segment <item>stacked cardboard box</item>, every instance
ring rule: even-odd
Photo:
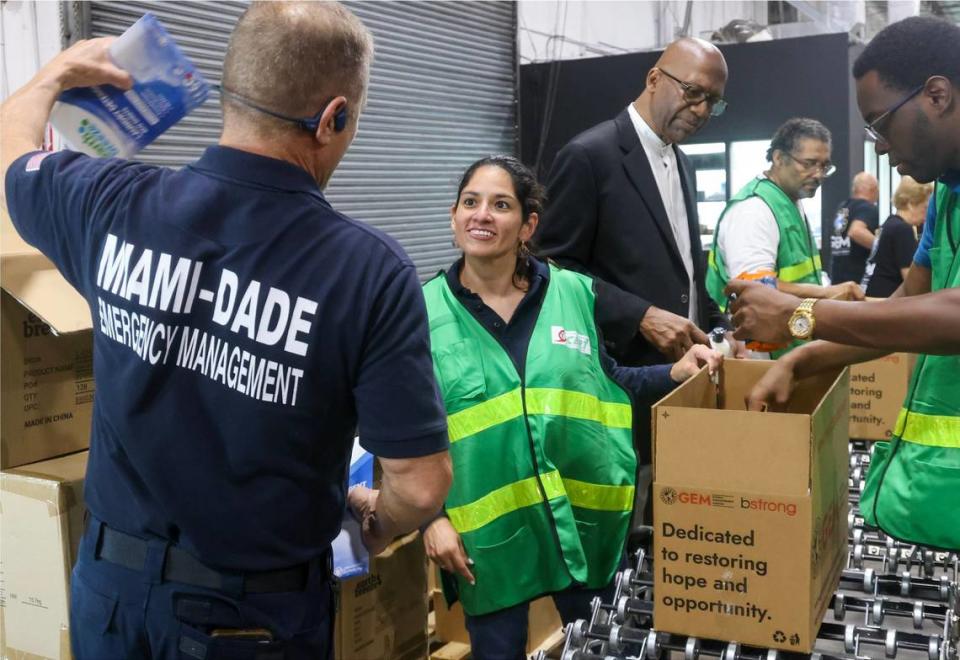
[[[52,263],[18,236],[5,213],[0,221],[0,282],[4,291],[0,295],[0,392],[0,468],[14,467],[81,450],[88,446],[93,401],[92,338],[90,312],[86,302],[57,271]]]
[[[720,386],[713,385],[705,369],[658,403],[654,410],[654,499],[655,622],[661,631],[807,653],[811,650],[825,610],[837,584],[846,552],[848,409],[848,371],[801,381],[786,412],[747,412],[743,398],[772,365],[769,361],[731,360],[723,365]]]
[[[0,578],[3,588],[0,604],[0,658],[52,658],[61,660],[70,658],[68,605],[69,601],[69,579],[82,532],[84,510],[82,492],[87,460],[87,451],[77,453],[5,471],[0,475],[0,544],[2,551]]]
[[[850,405],[849,438],[866,440],[885,440],[890,438],[901,408],[904,402],[915,363],[915,354],[895,353],[876,360],[852,366],[850,370]]]
[[[57,271],[52,263],[18,236],[4,211],[0,221],[0,359],[0,500],[0,533],[2,552],[0,603],[0,648],[4,658],[69,658],[69,578],[81,532],[83,509],[82,490],[94,397],[91,321],[87,303]]]

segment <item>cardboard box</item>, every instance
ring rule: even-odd
[[[82,492],[88,452],[78,453],[33,464],[0,473],[0,540],[2,544],[2,561],[0,579],[4,585],[0,602],[0,654],[4,658],[50,658],[61,660],[70,659],[68,610],[70,575],[82,534],[84,510]]]
[[[431,592],[435,618],[435,636],[444,643],[454,642],[469,644],[469,638],[465,625],[462,605],[458,602],[449,608],[440,588]],[[547,596],[534,601],[530,604],[526,653],[533,653],[549,637],[562,628],[562,622],[551,597]],[[439,570],[431,564],[431,571]]]
[[[423,658],[427,655],[427,577],[423,542],[419,533],[415,532],[395,542],[384,552],[372,559],[369,574],[341,581],[339,585],[339,603],[335,627],[335,660],[411,660]]]
[[[873,440],[885,440],[890,438],[900,411],[905,399],[916,360],[916,355],[904,353],[895,353],[873,361],[851,366],[850,371],[850,409],[849,436],[856,439]]]
[[[0,302],[0,386],[0,468],[13,467],[80,450],[88,447],[94,394],[91,320],[87,303],[56,270],[49,260],[27,244],[17,235],[4,211],[0,227],[0,280],[3,290]]]
[[[837,586],[846,551],[848,413],[849,379],[847,371],[806,379],[799,384],[786,413],[746,412],[743,396],[772,365],[769,361],[729,360],[724,364],[719,389],[704,370],[656,404],[654,411],[654,517],[655,621],[657,630],[807,653],[812,649],[826,607]]]

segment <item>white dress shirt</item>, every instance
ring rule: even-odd
[[[647,124],[631,103],[628,107],[628,113],[649,161],[672,231],[677,247],[687,273],[689,290],[688,305],[688,318],[698,325],[698,297],[697,288],[693,280],[693,260],[687,215],[676,155],[671,145],[665,144]]]

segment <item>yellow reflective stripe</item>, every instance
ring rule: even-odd
[[[548,473],[541,474],[540,477],[547,499],[550,500],[565,495],[565,490],[564,486],[565,482],[561,477],[558,471],[555,470]]]
[[[527,409],[528,414],[556,415],[593,421],[610,428],[632,428],[632,409],[630,404],[605,402],[592,395],[568,390],[544,388],[531,388],[526,391]]]
[[[822,264],[821,257],[818,255],[814,255],[814,261],[816,269],[821,270],[822,268]]]
[[[446,509],[446,514],[457,531],[462,534],[478,529],[511,512],[543,502],[543,498],[536,477],[530,477],[501,487],[468,504]],[[602,511],[630,511],[633,505],[634,487],[593,484],[570,479],[562,479],[557,470],[539,475],[547,500],[568,496],[572,506]]]
[[[468,504],[446,509],[446,514],[457,531],[462,534],[478,529],[511,512],[543,501],[537,478],[533,476],[501,487]],[[563,494],[562,483],[557,471],[540,475],[549,499]]]
[[[716,265],[715,257],[715,253],[713,249],[711,249],[708,253],[708,266],[713,269]]]
[[[909,442],[928,446],[954,448],[960,449],[960,416],[930,415],[901,409],[896,424],[894,434]]]
[[[520,389],[516,389],[448,416],[448,427],[449,441],[453,443],[464,438],[478,433],[486,429],[500,424],[522,415],[523,411]]]
[[[563,483],[571,504],[577,507],[602,511],[630,511],[633,506],[635,487],[630,485],[619,486],[595,484],[564,478]]]
[[[778,279],[790,282],[795,282],[807,276],[815,273],[816,268],[819,268],[819,264],[816,265],[812,264],[810,259],[805,259],[804,261],[790,266],[783,267],[778,270]],[[818,261],[815,257],[814,262]]]
[[[603,402],[593,395],[568,390],[545,388],[529,388],[526,393],[528,414],[549,414],[594,421],[611,428],[632,428],[632,409],[630,404],[609,402]],[[448,416],[448,430],[450,442],[455,442],[520,416],[523,412],[520,389],[516,389],[484,402]]]

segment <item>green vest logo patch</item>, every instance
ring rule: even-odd
[[[587,334],[565,329],[561,326],[551,326],[551,340],[554,345],[562,345],[572,349],[577,350],[583,354],[590,355],[591,351],[590,340]]]

